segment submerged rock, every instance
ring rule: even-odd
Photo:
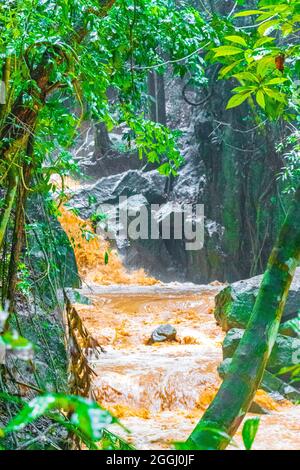
[[[236,282],[228,286],[219,293],[216,297],[215,318],[224,331],[228,331],[232,328],[246,328],[248,322],[255,302],[262,279],[261,275],[249,279]],[[285,322],[297,317],[300,306],[300,268],[297,268],[289,293],[281,321]]]
[[[267,365],[267,370],[274,373],[278,373],[283,367],[290,367],[299,363],[300,349],[300,339],[290,337],[278,334],[277,338]],[[223,343],[223,357],[224,359],[232,357],[244,333],[243,329],[232,328],[227,334]]]
[[[176,338],[177,331],[176,330],[172,325],[168,324],[164,325],[161,325],[152,332],[151,337],[149,341],[149,344],[155,343],[155,342],[174,341]]]

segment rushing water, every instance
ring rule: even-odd
[[[105,263],[105,252],[110,249],[108,243],[98,237],[85,237],[86,231],[92,231],[91,226],[63,208],[61,222],[73,243],[80,273],[87,286],[83,291],[92,301],[92,305],[77,305],[77,309],[89,331],[105,349],[106,353],[90,361],[97,374],[92,389],[100,404],[114,413],[130,431],[130,436],[118,427],[112,426],[113,431],[141,449],[171,448],[173,442],[186,439],[213,398],[220,384],[217,368],[222,360],[221,346],[224,334],[216,324],[213,313],[215,296],[222,287],[219,283],[206,286],[173,283],[168,285],[159,284],[155,279],[147,277],[143,271],[127,272],[116,252],[110,252],[108,264]],[[295,406],[286,401],[278,401],[259,390],[255,401],[268,410],[268,414],[261,416],[261,422],[254,448],[259,449],[300,449],[300,406]],[[177,329],[177,340],[172,342],[146,344],[152,332],[160,324],[171,324]],[[235,438],[236,446],[243,447],[239,432]]]
[[[145,449],[166,448],[171,447],[172,442],[185,440],[214,396],[220,384],[217,368],[222,359],[221,345],[224,334],[216,324],[213,315],[214,298],[220,287],[216,286],[192,287],[174,284],[168,287],[163,286],[123,288],[119,286],[104,289],[96,288],[94,293],[90,295],[93,304],[89,306],[77,306],[87,328],[97,338],[104,347],[107,352],[92,362],[98,375],[94,382],[94,391],[98,401],[120,418],[132,434],[128,436],[121,432],[124,437],[139,448]],[[277,402],[260,390],[255,400],[268,410],[270,414],[261,416],[262,421],[255,445],[256,448],[277,449],[300,448],[300,436],[299,429],[300,407],[295,407],[285,401]],[[147,345],[151,332],[159,325],[168,323],[174,325],[177,330],[177,341]],[[236,441],[241,447],[241,438],[237,435]],[[115,433],[120,433],[120,429],[114,429]]]

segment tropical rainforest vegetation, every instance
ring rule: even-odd
[[[234,444],[235,435],[241,427],[243,446],[248,449],[259,439],[258,429],[264,426],[257,416],[247,415],[268,372],[295,391],[293,410],[298,411],[299,350],[295,360],[282,362],[275,372],[268,368],[279,338],[298,347],[300,299],[287,330],[283,330],[282,316],[300,257],[299,125],[300,121],[300,4],[298,0],[222,1],[188,0],[0,0],[0,67],[1,79],[0,112],[0,273],[1,282],[0,345],[0,449],[131,449],[139,446],[125,436],[138,434],[114,407],[106,406],[110,396],[101,399],[91,392],[95,373],[89,353],[96,354],[101,377],[101,357],[109,357],[110,349],[91,333],[78,305],[90,302],[81,289],[89,284],[88,272],[92,269],[111,274],[122,261],[116,246],[98,238],[96,227],[108,218],[105,211],[95,209],[101,187],[110,189],[122,172],[130,177],[124,186],[123,195],[134,196],[140,177],[142,192],[149,179],[151,194],[159,191],[155,181],[161,181],[169,198],[182,174],[181,202],[190,201],[189,158],[195,160],[197,187],[211,185],[206,196],[218,210],[212,209],[209,218],[218,221],[223,245],[219,250],[217,238],[209,238],[209,250],[191,259],[169,246],[168,256],[186,259],[184,267],[192,273],[183,278],[183,268],[175,269],[171,278],[153,271],[149,260],[160,248],[156,245],[148,251],[140,244],[138,253],[144,285],[154,277],[164,286],[168,281],[193,282],[194,287],[218,280],[218,291],[228,282],[263,274],[239,342],[222,382],[186,435],[169,443],[169,448],[198,450],[223,449]],[[130,294],[129,280],[133,265],[119,268],[130,273],[121,279],[101,278],[92,285],[122,284],[119,296]],[[87,144],[90,133],[95,132],[95,149],[91,157]],[[87,218],[75,195],[76,184],[84,201]],[[186,151],[194,145],[200,150],[197,157]],[[186,139],[195,128],[196,142]],[[241,326],[236,321],[227,331]],[[169,262],[161,255],[166,271]],[[88,261],[89,245],[94,251]],[[195,352],[199,345],[190,341]],[[217,193],[225,200],[220,205]],[[224,316],[231,307],[226,303]]]

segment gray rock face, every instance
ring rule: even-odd
[[[204,87],[192,90],[196,102],[202,101],[206,94],[210,97],[203,106],[193,107],[187,104],[182,97],[183,81],[166,76],[167,122],[169,126],[183,131],[183,136],[180,140],[180,148],[185,160],[176,177],[167,178],[158,174],[153,165],[138,159],[136,155],[123,154],[116,149],[121,148],[122,136],[121,130],[114,130],[108,137],[95,136],[93,145],[84,152],[84,156],[92,153],[95,157],[89,173],[99,181],[76,194],[73,201],[83,217],[88,217],[97,209],[89,201],[90,196],[95,197],[98,204],[110,203],[114,204],[120,195],[145,197],[149,204],[171,202],[204,204],[206,223],[204,247],[197,251],[186,251],[182,240],[139,240],[135,240],[123,249],[124,262],[129,267],[143,267],[152,275],[164,281],[191,281],[197,283],[206,283],[216,279],[229,282],[263,271],[283,218],[282,204],[288,203],[287,196],[278,197],[278,192],[282,193],[277,175],[282,165],[282,156],[273,149],[279,132],[275,125],[269,125],[266,135],[260,132],[249,114],[247,106],[241,106],[233,110],[226,110],[226,105],[231,94],[231,84],[211,79],[208,90]],[[112,152],[103,151],[109,138],[117,144]]]
[[[257,276],[246,280],[235,282],[224,289],[216,296],[215,319],[225,332],[232,328],[246,328],[248,322],[255,302],[262,278],[262,276]],[[300,268],[297,268],[289,293],[283,314],[282,321],[283,322],[296,318],[300,309]]]
[[[84,187],[72,196],[72,206],[78,209],[81,217],[88,218],[97,213],[105,213],[111,221],[110,215],[117,207],[121,198],[126,196],[128,209],[140,210],[141,206],[146,207],[149,215],[147,237],[141,236],[137,239],[128,239],[125,243],[124,239],[116,238],[116,244],[122,255],[126,266],[130,268],[138,268],[143,267],[149,274],[167,282],[172,280],[183,281],[192,281],[198,283],[205,283],[209,280],[223,277],[223,255],[221,247],[221,240],[223,233],[223,228],[213,221],[208,219],[205,220],[205,226],[204,245],[203,249],[192,251],[186,251],[184,235],[181,239],[174,239],[174,211],[170,207],[180,205],[180,200],[169,199],[166,189],[168,179],[155,171],[143,172],[139,170],[131,170],[125,173],[102,178],[95,183]],[[166,218],[170,218],[170,231],[171,237],[168,239],[162,235],[162,228],[160,224],[158,237],[152,238],[150,232],[150,207],[153,203],[161,208],[157,211],[160,215],[159,222]],[[117,231],[118,223],[112,228],[113,232]],[[189,202],[189,197],[183,200],[184,205]],[[127,220],[127,226],[132,219],[129,214]],[[192,184],[186,186],[192,191]]]
[[[172,341],[176,339],[177,330],[171,325],[169,324],[165,324],[167,325],[162,325],[157,328],[152,332],[151,337],[149,341],[150,344],[157,342]]]
[[[101,178],[95,183],[90,185],[76,193],[72,199],[72,203],[80,212],[83,217],[89,217],[94,212],[98,205],[103,204],[114,204],[118,203],[121,196],[125,196],[129,198],[133,196],[142,196],[151,204],[161,204],[167,200],[167,195],[165,194],[166,178],[155,171],[151,171],[146,173],[139,170],[130,170],[126,172],[106,177]]]

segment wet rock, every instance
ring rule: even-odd
[[[274,394],[278,397],[279,396],[285,398],[294,403],[299,403],[300,399],[300,392],[295,388],[270,372],[266,370],[264,373],[260,386],[260,388],[269,393]],[[219,365],[218,370],[220,376],[223,380],[225,378],[228,372],[232,359],[233,358],[227,358]]]
[[[283,335],[298,338],[300,337],[300,316],[298,316],[298,317],[291,320],[289,320],[281,324],[279,329],[279,333]]]
[[[91,305],[92,303],[90,299],[86,296],[84,295],[78,290],[67,288],[66,291],[68,298],[70,301],[70,302],[74,304],[74,303],[86,305]]]
[[[285,398],[295,403],[299,403],[300,399],[300,392],[294,387],[275,375],[268,371],[265,371],[262,382],[262,387],[265,391],[270,392],[277,393],[281,395]]]
[[[228,331],[232,328],[246,328],[248,322],[257,296],[262,276],[257,276],[249,279],[236,282],[228,286],[219,293],[216,297],[215,318],[224,331]],[[300,268],[297,268],[290,290],[282,318],[283,323],[298,316],[298,312],[300,305]]]
[[[169,324],[165,324],[167,325],[161,325],[152,332],[150,340],[149,340],[148,344],[152,344],[156,342],[172,341],[176,340],[176,336],[177,332],[175,328],[171,325]]]
[[[243,336],[245,330],[236,328],[232,328],[227,334],[224,339],[222,347],[223,353],[223,359],[231,358],[237,348],[240,341]]]
[[[299,363],[300,349],[300,339],[290,337],[278,334],[270,357],[267,366],[267,370],[274,373],[278,373],[283,367],[290,367]],[[223,357],[224,359],[232,357],[244,333],[243,329],[232,328],[227,334],[223,343]]]
[[[115,204],[119,203],[119,198],[123,196],[128,198],[139,195],[144,197],[151,204],[160,204],[166,201],[167,197],[165,193],[166,179],[155,170],[146,173],[139,170],[130,170],[126,172],[106,177],[101,178],[93,184],[79,190],[72,198],[72,206],[80,210],[80,215],[87,218],[91,216],[99,204]]]

